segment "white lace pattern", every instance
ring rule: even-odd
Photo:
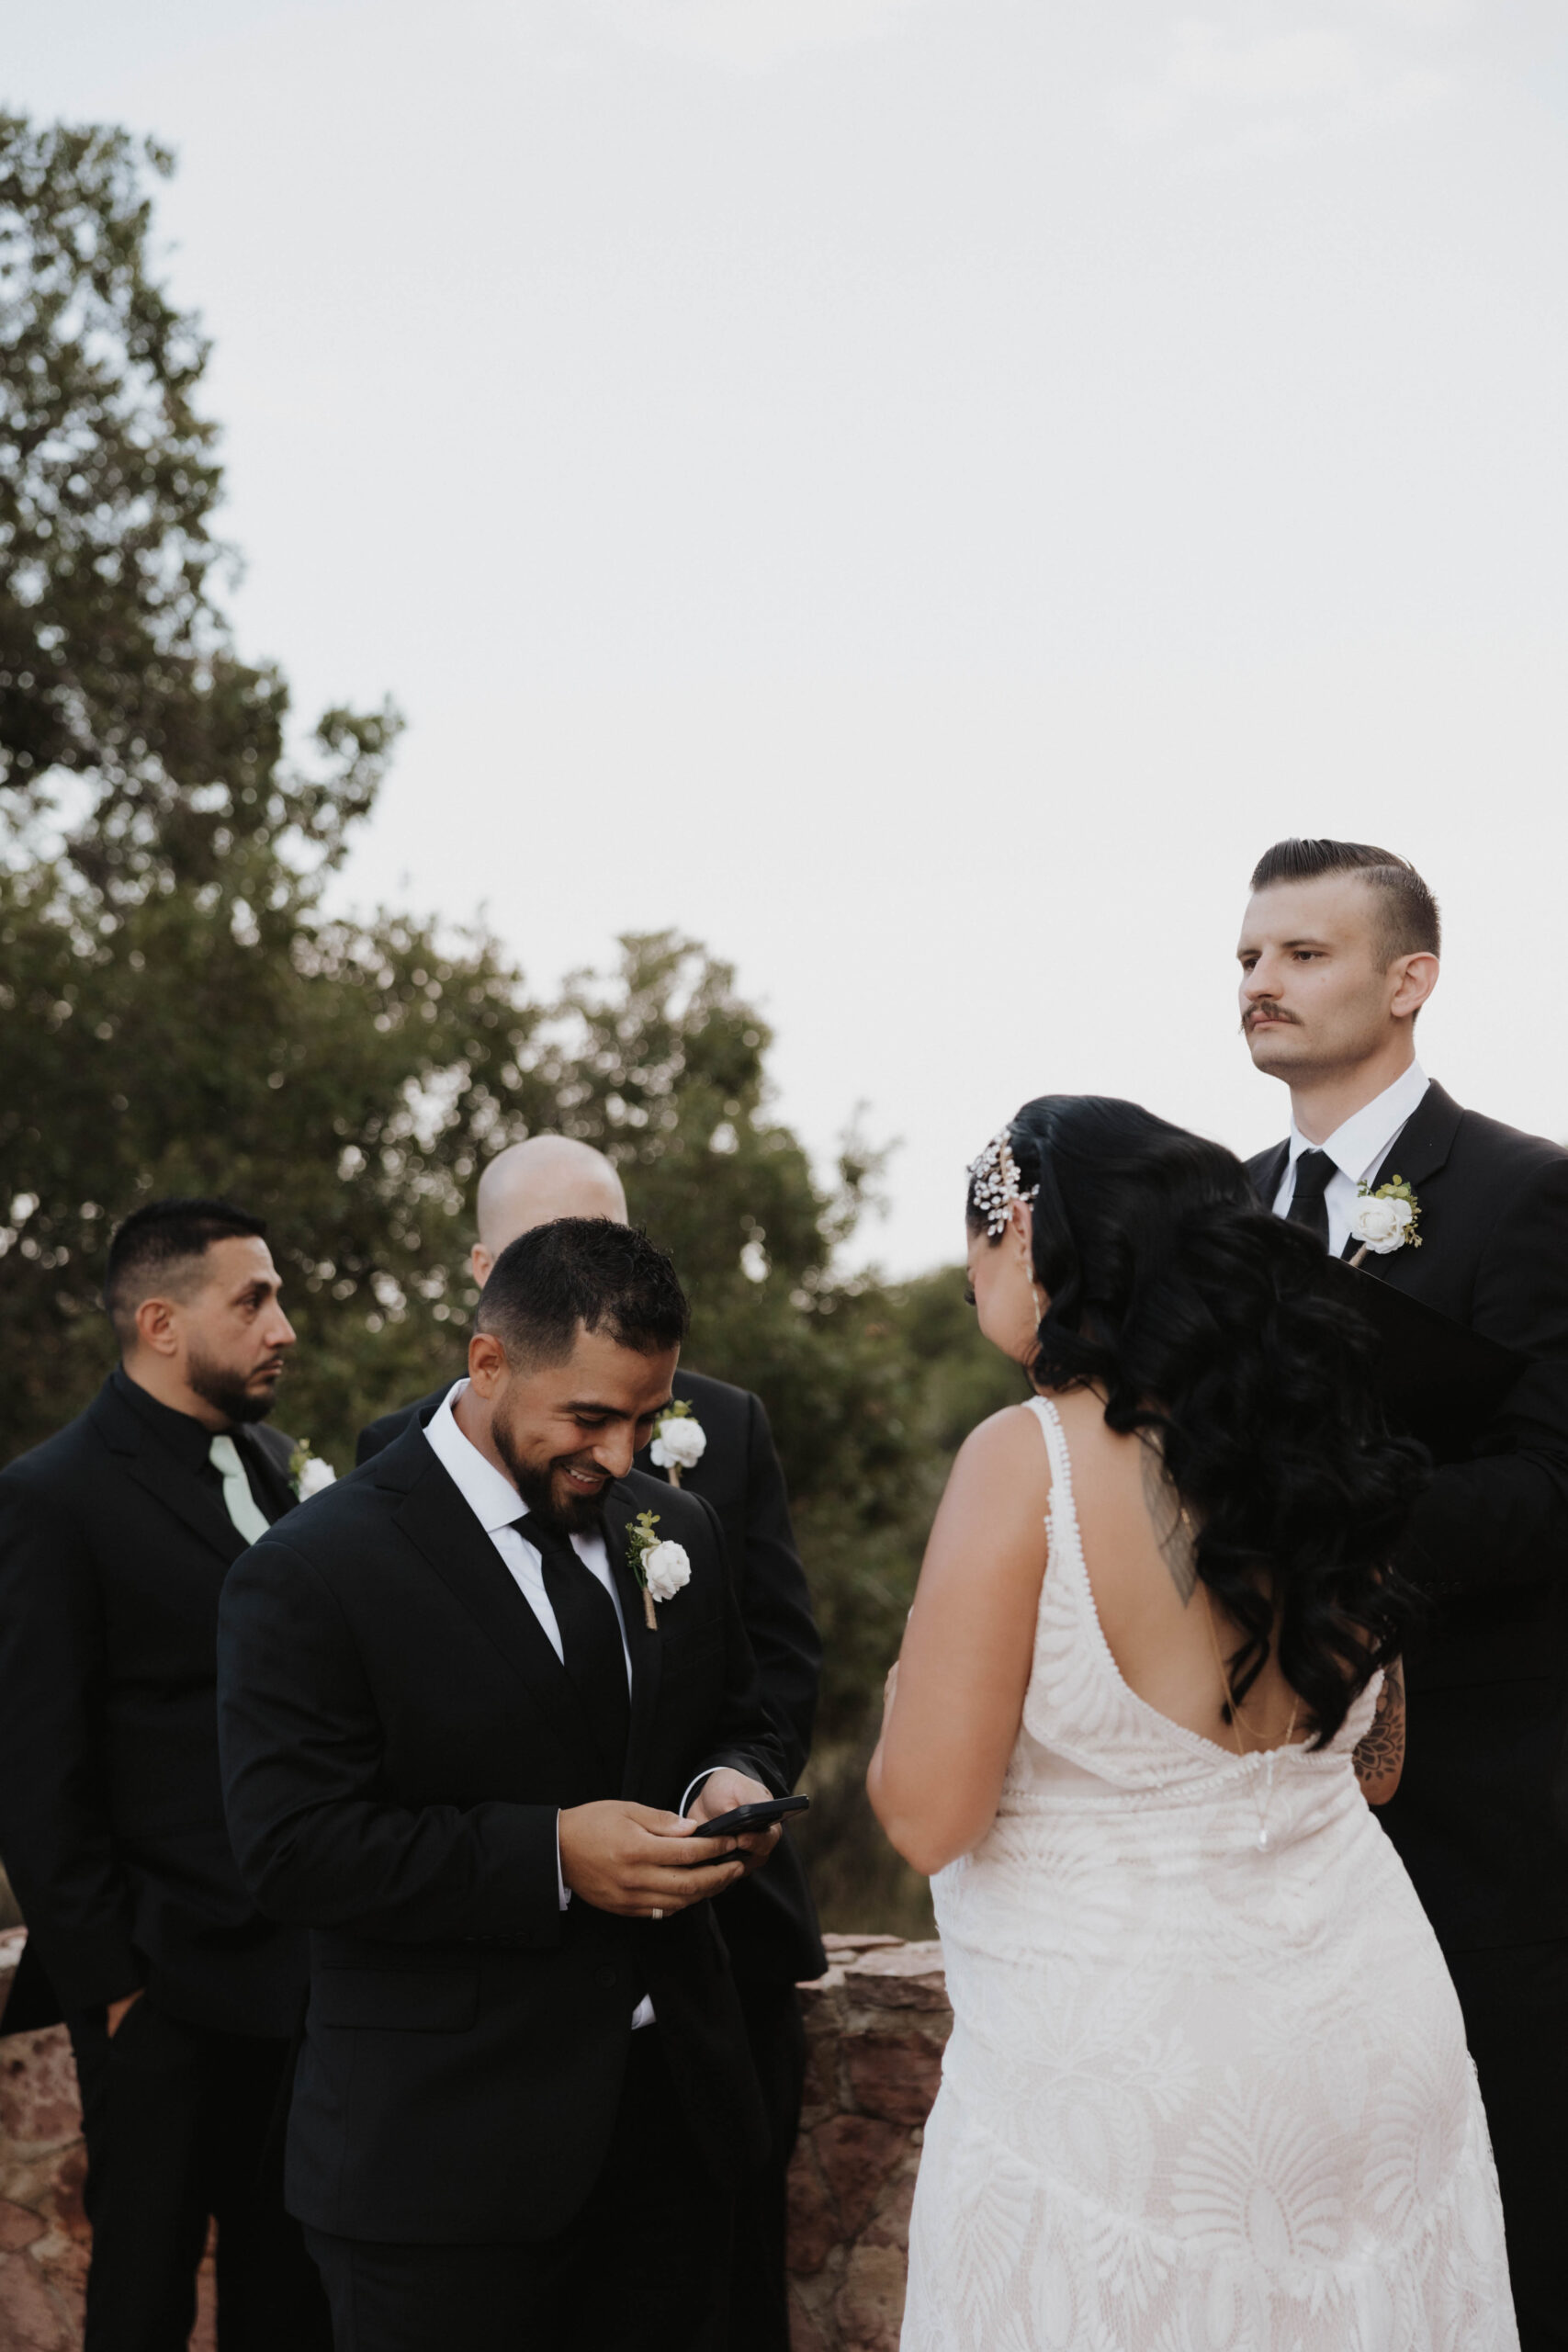
[[[1054,1470],[1048,1557],[1022,1724],[991,1832],[932,1882],[955,2023],[926,2138],[914,2207],[902,2352],[1517,2352],[1495,2167],[1456,1998],[1434,1936],[1402,1865],[1359,1794],[1350,1754],[1371,1720],[1378,1685],[1364,1693],[1330,1747],[1241,1758],[1160,1716],[1122,1681],[1098,1620],[1076,1521],[1066,1439],[1053,1406],[1034,1400]],[[1258,1846],[1268,1775],[1268,1851]]]

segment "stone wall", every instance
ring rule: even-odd
[[[808,2041],[808,2073],[801,2136],[792,2169],[789,2260],[793,2352],[896,2352],[902,2308],[908,2213],[924,2121],[934,2095],[950,2021],[939,1945],[869,1936],[827,1938],[832,1965],[824,1979],[802,1988]],[[6,2352],[75,2352],[80,2344],[88,2233],[81,2196],[85,2166],[74,2073],[65,2030],[59,2028],[0,2040],[0,2345]],[[211,2254],[202,2274],[193,2352],[212,2352]],[[23,1939],[15,1932],[0,1936],[0,2007]]]
[[[906,1943],[891,1937],[827,1937],[831,1966],[826,1978],[802,1987],[808,2041],[808,2071],[801,2134],[792,2167],[788,2256],[794,2352],[897,2352],[904,2297],[908,2217],[925,2120],[936,2093],[942,2053],[952,2023],[939,1943]]]

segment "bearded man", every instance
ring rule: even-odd
[[[1366,1238],[1365,1272],[1518,1357],[1523,1367],[1506,1396],[1472,1409],[1458,1441],[1437,1447],[1436,1471],[1398,1562],[1432,1604],[1404,1660],[1410,1723],[1403,1782],[1378,1817],[1395,1843],[1438,1934],[1460,1996],[1497,2160],[1522,2352],[1568,2346],[1568,2147],[1560,2120],[1568,2097],[1568,1849],[1554,1805],[1568,1694],[1568,1151],[1458,1105],[1416,1059],[1415,1022],[1437,982],[1441,933],[1433,894],[1408,862],[1371,844],[1294,839],[1271,847],[1256,869],[1239,944],[1241,1021],[1256,1068],[1290,1087],[1292,1134],[1248,1164],[1263,1205],[1310,1228],[1335,1255],[1352,1257]],[[1399,1417],[1397,1374],[1390,1372],[1389,1410]]]
[[[244,1878],[270,1916],[312,1929],[310,2001],[288,2132],[286,2192],[329,2286],[339,2352],[505,2352],[570,2344],[677,2352],[707,2325],[723,2278],[733,2186],[766,2137],[739,2002],[708,1901],[771,1851],[779,1833],[700,1840],[693,1825],[783,1792],[784,1758],[764,1710],[716,1516],[704,1501],[635,1472],[632,1460],[669,1398],[687,1309],[669,1260],[638,1232],[605,1219],[557,1219],[503,1250],[481,1294],[467,1370],[434,1413],[256,1545],[224,1589],[219,1705],[229,1820]]]
[[[63,2009],[76,2059],[88,2159],[85,2205],[94,2232],[85,2323],[87,2352],[183,2352],[196,2317],[196,2274],[216,2217],[219,2340],[227,2352],[325,2351],[331,2334],[322,2290],[265,2154],[306,1984],[304,1936],[262,1917],[242,1883],[224,1827],[214,1696],[219,1601],[230,1566],[295,1505],[290,1439],[263,1426],[295,1341],[261,1221],[220,1198],[175,1198],[149,1203],[121,1223],[109,1248],[104,1297],[123,1353],[87,1411],[0,1475],[0,1847],[29,1929],[25,1957],[35,2025]]]

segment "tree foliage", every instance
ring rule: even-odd
[[[227,1192],[267,1218],[300,1341],[278,1419],[342,1467],[363,1422],[458,1366],[472,1292],[466,1267],[476,1173],[494,1149],[531,1133],[560,1130],[595,1143],[620,1165],[635,1217],[672,1250],[694,1305],[690,1360],[764,1396],[784,1458],[828,1650],[811,1842],[829,1918],[912,1922],[920,1900],[868,1822],[859,1776],[939,1487],[962,1429],[1017,1392],[1017,1374],[981,1348],[953,1273],[899,1288],[841,1272],[840,1257],[880,1173],[875,1157],[852,1139],[826,1186],[769,1101],[769,1030],[727,966],[670,932],[626,939],[613,972],[579,975],[551,1004],[536,1001],[501,944],[386,910],[361,922],[327,912],[322,886],[372,805],[398,725],[393,713],[325,715],[308,764],[289,760],[282,675],[239,660],[213,592],[220,470],[198,397],[207,345],[151,276],[148,181],[169,159],[117,130],[40,128],[0,115],[0,1460],[41,1439],[83,1407],[114,1357],[97,1292],[111,1223],[143,1200],[172,1192]]]

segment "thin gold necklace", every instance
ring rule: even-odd
[[[1280,1747],[1289,1747],[1293,1740],[1299,1714],[1299,1696],[1292,1694],[1292,1708],[1284,1741],[1264,1751],[1264,1796],[1260,1804],[1255,1780],[1249,1780],[1249,1790],[1258,1823],[1256,1850],[1266,1854],[1271,1848],[1268,1824],[1273,1800],[1275,1764]],[[1206,1582],[1203,1589],[1210,1638],[1228,1708],[1230,1726],[1239,1757],[1244,1762],[1249,1751],[1243,1742],[1243,1717],[1234,1695],[1217,1635],[1212,1595]],[[1253,1752],[1262,1744],[1255,1741]]]

